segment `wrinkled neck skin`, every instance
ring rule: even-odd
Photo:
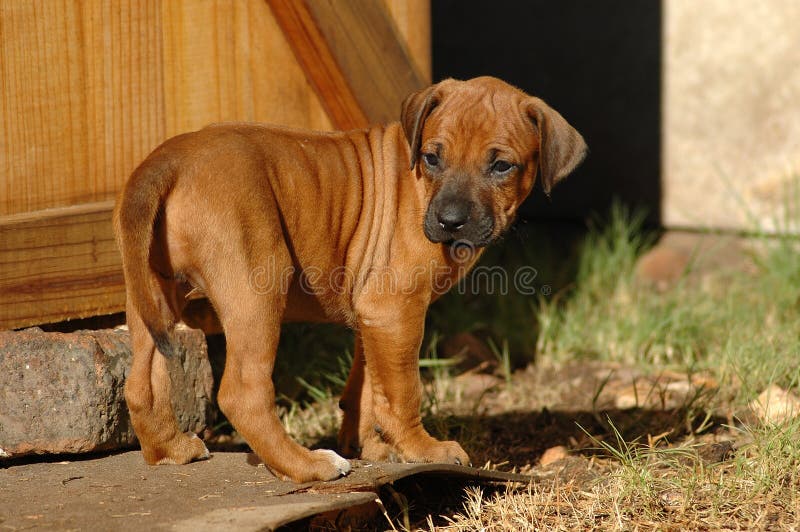
[[[425,306],[443,294],[468,272],[482,253],[482,249],[453,249],[450,245],[430,242],[424,235],[423,222],[429,196],[425,180],[418,176],[416,169],[410,170],[410,149],[399,122],[369,129],[330,134],[332,138],[347,139],[336,144],[337,157],[307,157],[300,164],[311,166],[303,174],[312,183],[272,183],[281,198],[296,198],[302,189],[306,205],[315,205],[317,212],[310,213],[288,208],[287,213],[300,212],[302,216],[286,216],[284,220],[292,249],[296,271],[294,289],[302,288],[301,298],[312,292],[325,316],[313,316],[324,321],[341,321],[354,327],[363,309],[373,308],[376,301],[395,301],[399,306],[412,300]],[[286,319],[292,321],[312,318],[305,309],[295,309],[290,302]],[[305,194],[306,189],[319,196],[310,201]],[[321,278],[312,279],[308,272],[322,272]],[[271,174],[273,180],[281,181],[279,172]]]

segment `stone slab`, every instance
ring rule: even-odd
[[[443,464],[396,464],[353,461],[353,473],[337,481],[300,484],[279,480],[256,461],[251,453],[214,453],[210,459],[181,466],[147,466],[138,451],[117,454],[74,461],[0,465],[0,528],[34,527],[49,529],[115,530],[269,530],[320,513],[355,507],[375,500],[380,487],[408,477],[419,478],[422,483],[430,476],[449,478],[461,482],[531,482],[528,476]]]
[[[52,333],[32,328],[19,331],[0,331],[0,459],[35,454],[81,453],[132,447],[136,442],[124,401],[123,387],[131,359],[129,335],[125,329]],[[203,332],[185,329],[176,331],[175,338],[179,346],[177,357],[168,361],[172,378],[173,403],[181,428],[197,432],[203,430],[213,414],[211,399],[213,380]]]

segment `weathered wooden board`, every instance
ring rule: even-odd
[[[398,33],[402,37],[401,41],[415,65],[419,74],[426,83],[430,83],[432,75],[431,32],[432,33],[430,13],[431,5],[429,0],[384,0]]]
[[[324,95],[323,104],[337,129],[351,129],[365,127],[370,121],[360,106],[350,85],[338,65],[335,57],[306,4],[301,0],[267,0],[283,32],[287,37],[297,59],[317,94]]]
[[[120,256],[117,250],[110,221],[114,202],[108,201],[5,217],[0,222],[0,324],[0,329],[57,321],[69,316],[75,318],[106,314],[123,309],[125,296]]]
[[[211,459],[182,466],[146,466],[138,451],[59,463],[30,463],[0,469],[0,498],[5,504],[0,509],[4,525],[13,528],[34,525],[43,529],[144,530],[166,529],[181,530],[231,530],[242,531],[271,530],[309,516],[366,504],[377,499],[381,487],[409,477],[419,478],[421,484],[432,476],[443,477],[456,483],[503,482],[533,482],[533,478],[521,475],[439,464],[392,464],[355,461],[351,475],[333,482],[317,482],[300,485],[279,480],[262,467],[254,467],[245,453],[213,453]],[[30,516],[38,516],[32,524]]]
[[[318,94],[325,95],[324,104],[335,125],[341,129],[361,127],[371,123],[385,123],[399,119],[400,104],[406,96],[429,82],[430,62],[429,58],[430,34],[428,12],[417,0],[404,10],[394,1],[391,13],[386,4],[372,0],[356,0],[345,2],[325,0],[267,0],[281,27],[287,36],[297,58]],[[419,60],[413,58],[408,46],[413,41]],[[403,33],[391,14],[396,13],[401,17]],[[420,19],[416,26],[408,18],[414,14]]]

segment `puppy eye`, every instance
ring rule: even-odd
[[[510,171],[514,167],[511,163],[502,160],[498,160],[493,163],[491,168],[491,172],[497,174],[505,174]]]
[[[424,153],[422,156],[424,161],[427,166],[433,168],[438,167],[439,163],[439,158],[436,154],[432,153]]]

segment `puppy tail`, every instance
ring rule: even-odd
[[[174,349],[170,334],[175,324],[176,317],[170,307],[160,284],[157,273],[151,265],[150,257],[155,223],[165,199],[174,185],[176,178],[176,170],[174,160],[162,151],[153,154],[136,169],[126,183],[118,200],[114,215],[114,226],[117,242],[122,255],[123,271],[126,283],[128,303],[135,308],[151,335],[158,350],[166,357],[174,356]]]

